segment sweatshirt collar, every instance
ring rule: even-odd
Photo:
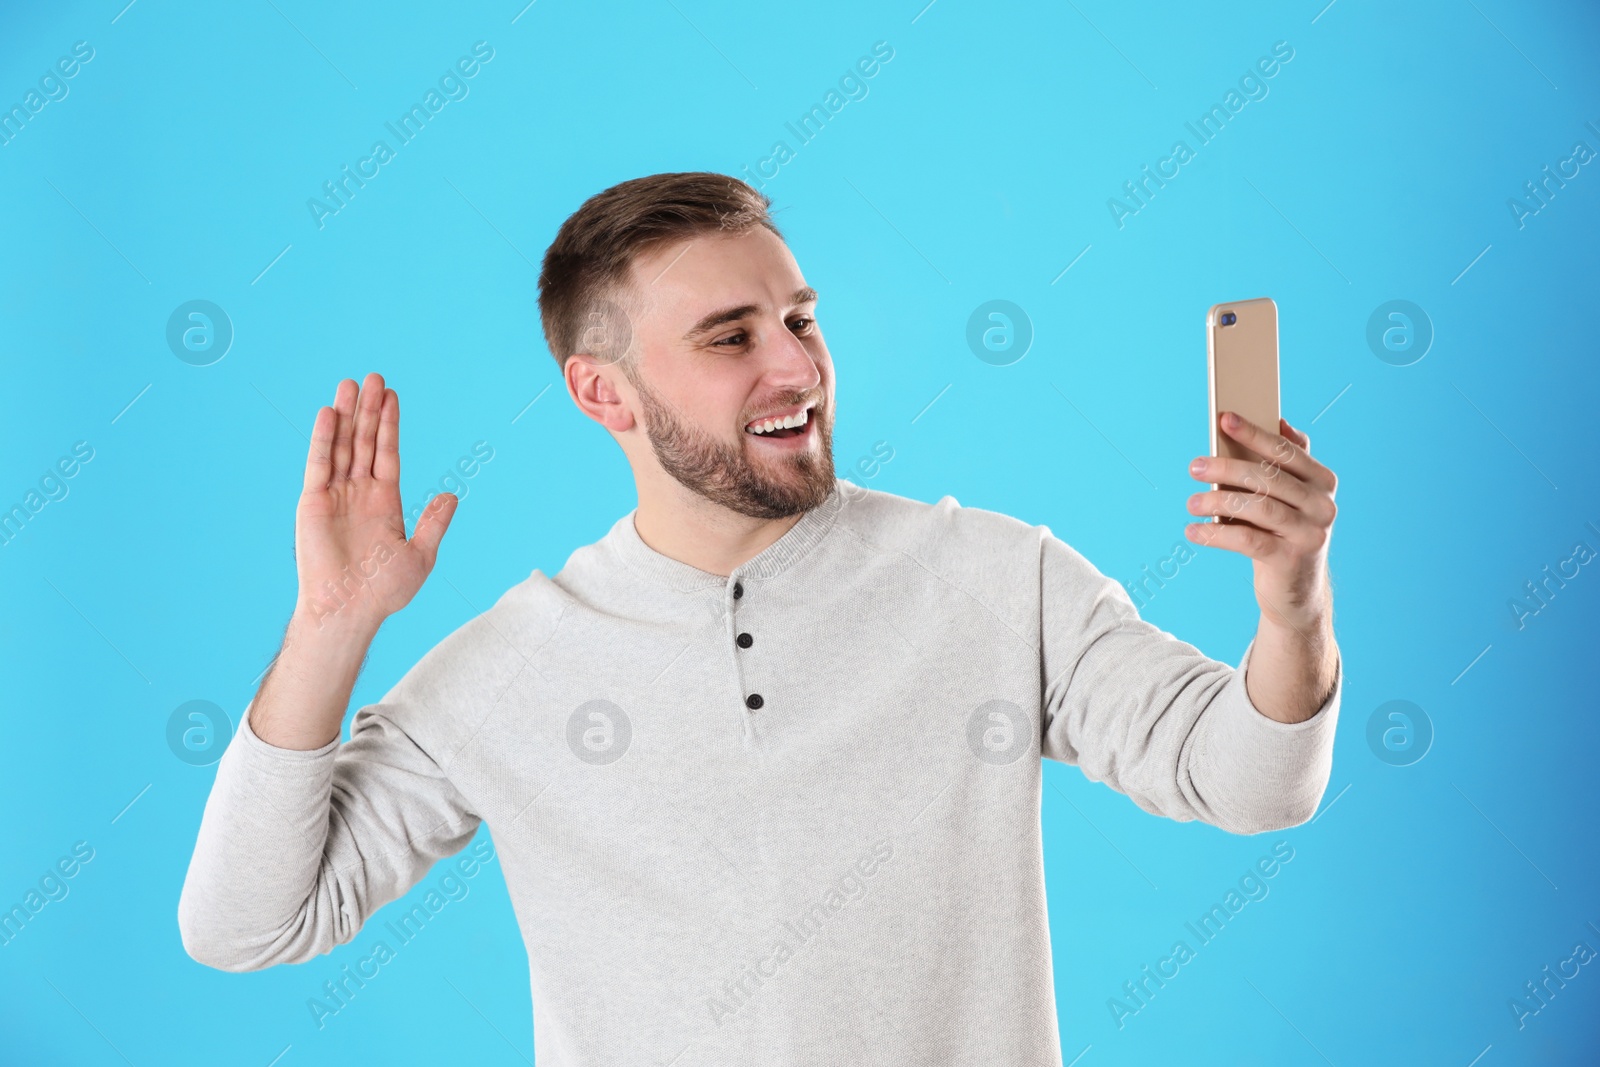
[[[784,535],[738,567],[726,578],[698,568],[656,551],[641,539],[634,524],[637,506],[615,523],[606,538],[631,567],[677,591],[690,591],[727,586],[739,578],[764,579],[776,577],[820,542],[831,529],[843,502],[840,481],[836,476],[834,487],[822,503],[804,513]]]

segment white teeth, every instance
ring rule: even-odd
[[[776,429],[785,428],[793,428],[803,425],[808,421],[809,409],[803,409],[802,411],[782,419],[769,419],[747,427],[747,432],[754,434],[769,433]]]

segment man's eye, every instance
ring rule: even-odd
[[[711,347],[740,347],[748,342],[748,335],[744,330],[711,343]],[[814,326],[816,320],[809,316],[802,316],[790,322],[790,327],[795,333],[804,334],[810,332]]]

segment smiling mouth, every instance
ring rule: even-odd
[[[753,436],[777,439],[799,436],[808,432],[812,422],[811,416],[815,405],[811,405],[799,412],[786,418],[764,420],[746,427],[745,433]]]

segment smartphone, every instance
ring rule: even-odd
[[[1213,305],[1207,313],[1207,337],[1210,420],[1210,452],[1211,456],[1258,461],[1262,458],[1222,432],[1219,421],[1222,411],[1232,411],[1273,433],[1279,432],[1280,405],[1278,355],[1278,316],[1275,301],[1266,297]],[[1228,516],[1216,515],[1212,522],[1243,522]],[[1214,487],[1253,492],[1243,487],[1218,484]]]

